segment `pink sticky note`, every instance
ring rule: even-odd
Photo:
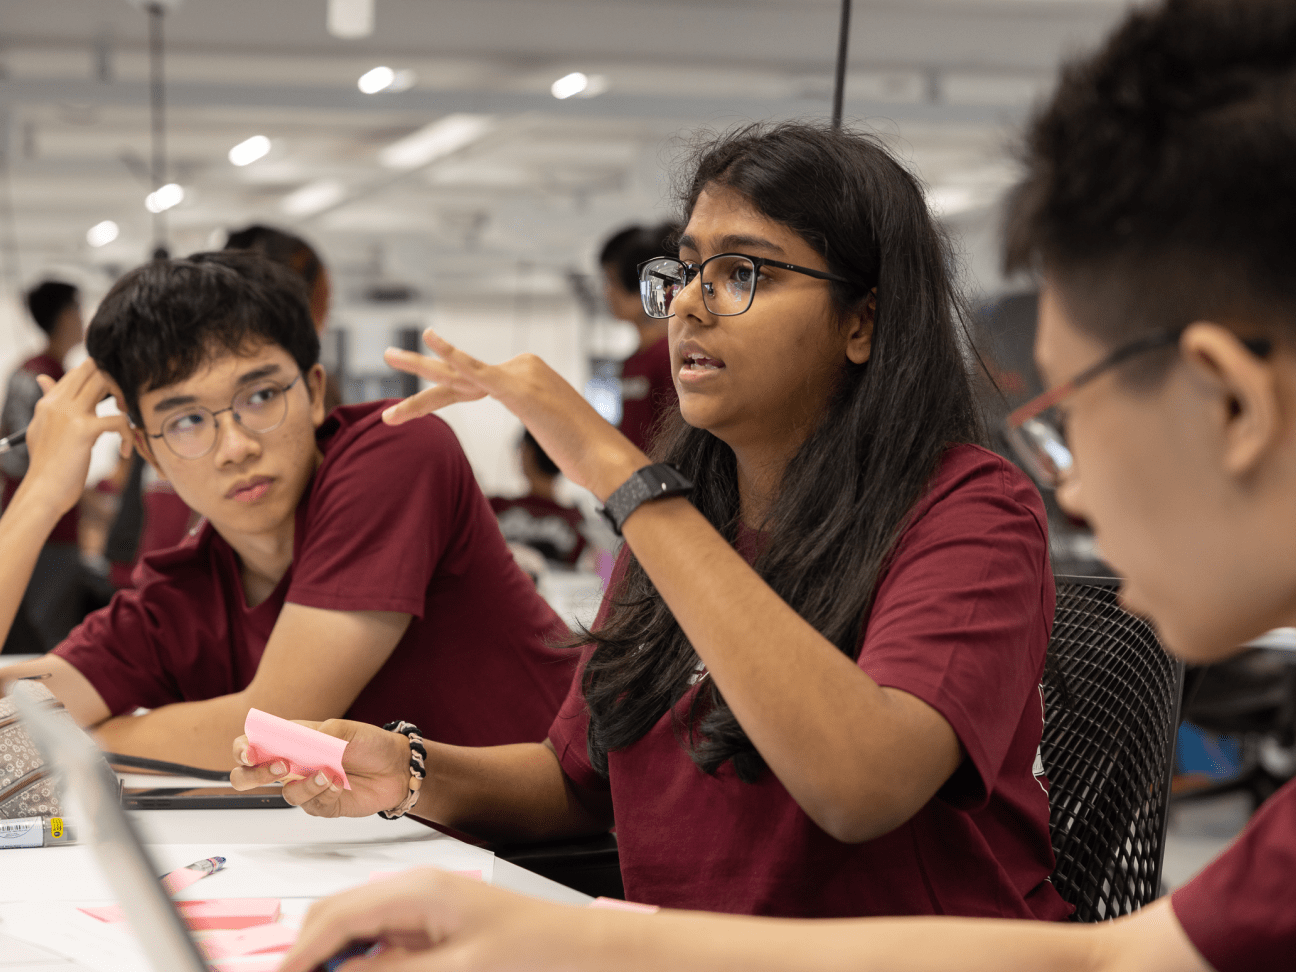
[[[246,955],[287,951],[298,936],[298,930],[276,922],[240,930],[224,930],[211,933],[196,944],[199,950],[208,960],[223,959]]]
[[[654,913],[660,910],[658,906],[644,904],[601,896],[594,899],[587,907],[600,909],[615,910],[643,913]]]
[[[280,913],[280,903],[278,899],[240,899],[233,898],[175,902],[182,917],[191,929],[239,929],[276,922]],[[108,923],[123,921],[125,917],[121,907],[115,906],[80,908],[82,912]]]
[[[351,788],[342,766],[342,756],[346,746],[346,741],[253,708],[248,713],[245,722],[249,759],[256,765],[279,759],[288,765],[289,773],[306,779],[322,769],[345,789]]]

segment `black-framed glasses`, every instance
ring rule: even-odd
[[[269,433],[278,428],[287,417],[288,403],[287,393],[302,377],[300,373],[286,386],[271,380],[257,381],[236,393],[228,407],[214,412],[202,406],[187,406],[164,419],[160,434],[147,433],[151,439],[163,439],[171,451],[181,459],[198,459],[208,454],[216,445],[218,433],[217,416],[227,412],[247,431],[258,434]]]
[[[799,273],[819,279],[851,283],[843,277],[830,273],[778,261],[735,253],[722,253],[711,256],[700,264],[687,263],[670,257],[656,257],[638,266],[642,304],[649,317],[662,320],[673,316],[672,305],[677,295],[696,278],[701,277],[702,301],[709,312],[717,316],[735,316],[746,312],[753,302],[760,267],[769,266]]]
[[[1187,326],[1139,338],[1121,346],[1068,381],[1034,398],[1013,411],[1004,421],[1005,432],[1016,456],[1041,485],[1057,488],[1074,467],[1074,457],[1066,441],[1063,422],[1055,406],[1103,373],[1141,354],[1177,343]],[[1260,358],[1267,357],[1272,349],[1272,342],[1265,338],[1240,339],[1246,348]]]

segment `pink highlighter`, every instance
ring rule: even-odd
[[[253,708],[247,714],[244,728],[248,743],[247,754],[251,764],[256,765],[281,760],[288,766],[288,775],[307,780],[321,770],[344,789],[352,789],[342,766],[342,758],[346,745],[346,741]]]

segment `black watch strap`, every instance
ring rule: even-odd
[[[643,503],[664,498],[690,495],[694,484],[670,464],[658,463],[641,468],[609,496],[601,512],[617,534],[621,535],[623,523]]]

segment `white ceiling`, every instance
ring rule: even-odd
[[[561,292],[570,269],[587,269],[600,237],[624,222],[661,215],[669,206],[669,165],[698,127],[722,128],[750,119],[827,116],[836,43],[839,0],[377,0],[376,31],[361,40],[337,40],[325,31],[325,0],[186,0],[165,19],[169,177],[184,187],[187,199],[165,216],[173,253],[209,246],[216,230],[257,220],[293,227],[320,244],[345,293],[378,281],[406,282],[427,293]],[[0,242],[7,281],[21,284],[50,269],[64,268],[102,283],[151,252],[152,218],[144,208],[149,152],[147,17],[124,0],[0,0],[0,151],[9,165],[0,183]],[[1033,99],[1046,90],[1066,53],[1091,46],[1124,10],[1124,0],[855,0],[846,117],[881,131],[931,186],[933,204],[956,220],[974,221],[987,211],[1014,173],[1005,148]],[[482,119],[481,136],[429,164],[408,170],[383,167],[381,150],[449,114]],[[414,73],[410,90],[364,95],[356,78],[379,63]],[[555,100],[548,91],[553,80],[574,70],[603,77],[607,90],[596,97]],[[270,155],[241,169],[226,160],[230,147],[256,133],[271,138]],[[286,212],[285,200],[306,186],[335,201],[315,212]],[[122,227],[118,240],[96,250],[85,241],[86,229],[108,218]]]

